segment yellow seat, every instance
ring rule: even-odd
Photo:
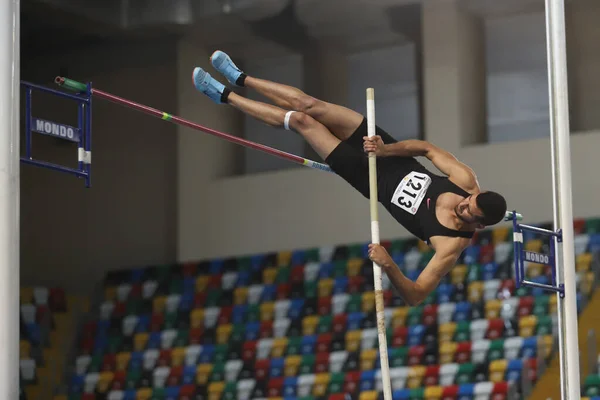
[[[263,270],[263,283],[266,284],[274,284],[277,273],[277,268],[273,267],[268,267]]]
[[[130,359],[131,359],[131,353],[129,352],[119,352],[116,356],[116,370],[119,371],[127,371]]]
[[[361,339],[362,331],[358,330],[353,330],[355,331],[350,331],[346,333],[346,349],[348,352],[352,352],[359,351],[360,349],[361,343]]]
[[[455,322],[447,322],[449,323],[444,323],[439,326],[439,335],[438,339],[440,343],[448,342],[452,342],[457,327]]]
[[[33,287],[21,287],[20,290],[20,304],[31,304],[34,302],[33,291]]]
[[[363,350],[360,354],[360,367],[361,371],[367,371],[374,370],[377,357],[378,357],[378,349],[369,349]]]
[[[440,365],[444,364],[453,363],[453,362],[457,347],[457,343],[453,342],[443,342],[445,343],[440,343]]]
[[[502,306],[502,301],[497,299],[492,299],[494,300],[488,300],[485,305],[485,313],[486,319],[494,319],[499,317]]]
[[[149,388],[140,388],[142,389],[138,389],[136,393],[136,400],[148,400],[152,397],[153,389]]]
[[[409,309],[409,307],[398,307],[393,310],[392,319],[392,328],[396,328],[400,326],[406,326],[406,320]]]
[[[586,273],[585,274],[581,283],[581,291],[584,295],[588,296],[592,294],[591,293],[593,289],[595,280],[594,273],[595,272],[590,271]]]
[[[31,348],[31,344],[26,340],[20,340],[20,359],[29,359],[30,357]]]
[[[467,266],[465,265],[456,265],[451,271],[451,280],[452,284],[456,285],[464,282],[467,272]]]
[[[211,373],[213,368],[213,364],[201,364],[197,366],[196,375],[196,383],[199,385],[206,385],[208,382]]]
[[[321,297],[326,297],[331,295],[334,284],[334,280],[331,278],[326,278],[318,281],[318,296]]]
[[[196,293],[200,293],[205,291],[208,285],[210,277],[206,275],[200,275],[196,280],[195,287]]]
[[[302,332],[304,336],[307,336],[315,334],[317,325],[318,325],[320,319],[319,316],[311,315],[312,316],[307,316],[303,318],[302,325]]]
[[[233,329],[233,328],[232,324],[225,324],[223,325],[218,325],[217,328],[216,332],[217,336],[217,344],[225,344],[228,342]]]
[[[547,359],[551,355],[554,345],[554,341],[555,343],[554,337],[551,335],[545,335],[541,336],[541,342],[540,346],[545,358]]]
[[[422,365],[415,366],[409,367],[407,378],[407,388],[413,389],[422,387],[422,382],[426,371],[426,367]]]
[[[315,375],[315,378],[312,392],[313,396],[319,397],[324,396],[327,392],[328,386],[330,379],[330,373],[319,373]]]
[[[246,303],[248,295],[248,288],[246,287],[239,287],[234,290],[234,304],[237,305],[243,305]]]
[[[275,303],[273,302],[264,302],[260,304],[260,319],[262,322],[267,321],[271,321],[274,319]]]
[[[369,292],[364,292],[362,296],[362,306],[361,308],[362,312],[366,313],[370,313],[375,310],[375,293],[372,291],[367,291]]]
[[[591,267],[592,258],[593,258],[591,253],[582,253],[576,257],[576,271],[579,272],[586,272],[590,271]]]
[[[68,399],[67,395],[54,395],[52,399],[53,400],[68,400]]]
[[[537,322],[537,316],[533,315],[530,315],[519,318],[519,336],[524,337],[530,337],[534,335],[536,330]]]
[[[109,391],[109,388],[112,382],[114,377],[114,373],[109,371],[103,371],[105,372],[100,372],[99,380],[97,384],[98,391],[101,393],[105,393]]]
[[[376,391],[363,391],[365,392],[361,392],[359,396],[359,400],[377,400],[378,398],[378,392]]]
[[[429,387],[425,387],[424,394],[424,400],[438,400],[442,398],[444,388],[440,386],[427,386]]]
[[[534,278],[538,277],[542,275],[544,266],[541,264],[528,262],[525,267],[526,269],[526,277],[529,278]]]
[[[212,394],[220,394],[224,391],[225,387],[225,382],[211,382],[208,386],[208,390],[209,396]]]
[[[286,337],[279,337],[281,338],[276,338],[273,340],[273,344],[271,350],[271,357],[274,358],[279,358],[284,356],[286,352],[288,342],[288,338]]]
[[[296,376],[300,365],[302,361],[302,357],[298,355],[292,355],[287,357],[286,357],[284,361],[284,373],[285,377],[292,377]]]
[[[284,266],[289,266],[291,263],[292,256],[292,252],[290,251],[282,251],[277,254],[277,266],[281,266],[280,267]]]
[[[137,351],[142,351],[146,349],[146,345],[148,341],[149,337],[148,333],[142,333],[144,332],[135,334],[134,339],[134,350]]]
[[[171,365],[172,367],[176,367],[183,366],[185,361],[186,353],[186,348],[184,347],[177,347],[172,350],[171,357]]]
[[[483,295],[484,287],[484,283],[481,281],[474,281],[469,284],[468,289],[468,298],[469,302],[473,303],[477,303],[482,299]]]
[[[167,297],[165,296],[158,296],[153,298],[153,313],[162,314],[165,312]]]
[[[524,247],[526,251],[530,251],[540,253],[543,245],[542,240],[538,239],[531,239],[526,242]]]
[[[498,359],[500,360],[495,360],[490,363],[489,370],[489,377],[492,382],[497,383],[504,381],[505,373],[508,364],[507,360],[503,359]]]
[[[505,226],[501,226],[503,227],[498,227],[493,229],[492,234],[492,238],[494,245],[507,241],[509,232],[509,227]]]
[[[360,275],[363,263],[364,262],[362,258],[352,258],[348,260],[347,265],[347,273],[349,277],[354,277]]]
[[[549,305],[548,309],[549,315],[552,315],[557,313],[557,296],[553,295],[551,296],[549,296]]]
[[[109,286],[104,289],[105,299],[105,301],[115,301],[116,299],[117,292],[117,288],[113,286]]]
[[[190,320],[191,328],[199,328],[204,327],[204,309],[193,309],[190,314]]]

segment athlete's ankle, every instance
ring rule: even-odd
[[[237,79],[235,83],[237,86],[244,87],[247,76],[243,71]]]

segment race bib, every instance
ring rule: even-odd
[[[397,187],[392,198],[391,202],[405,211],[413,215],[416,213],[425,195],[428,188],[432,181],[430,176],[413,171],[404,177]]]

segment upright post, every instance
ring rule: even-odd
[[[374,283],[377,321],[380,362],[382,375],[384,400],[392,400],[391,386],[388,357],[385,318],[385,308],[382,283],[382,272],[380,266],[373,262]],[[376,244],[380,244],[378,213],[377,177],[376,162],[376,153],[370,152],[368,157],[369,165],[370,203],[371,227],[372,243]],[[376,130],[375,117],[374,88],[367,88],[367,115],[368,137],[374,137]]]
[[[568,103],[568,85],[566,47],[566,36],[564,0],[545,0],[546,18],[547,53],[550,111],[550,126],[552,157],[553,197],[554,219],[555,231],[562,230],[562,244],[556,246],[557,256],[557,282],[564,285],[565,297],[558,296],[559,353],[561,370],[561,387],[562,399],[580,400],[580,382],[578,336],[578,320],[576,300],[576,285],[572,201],[570,147],[570,133]]]
[[[19,393],[19,268],[19,238],[20,142],[19,138],[20,126],[19,116],[20,94],[20,0],[7,0],[0,2],[0,24],[1,28],[0,41],[0,123],[1,127],[0,144],[0,322],[1,326],[0,335],[0,399],[19,399]]]

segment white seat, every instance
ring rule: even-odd
[[[287,336],[287,332],[291,324],[291,320],[288,318],[283,318],[279,319],[276,319],[273,324],[273,334],[274,338],[278,338],[285,337]]]
[[[205,321],[205,328],[211,329],[212,328],[216,326],[220,312],[220,307],[207,307],[209,308],[205,308],[204,317]]]
[[[243,379],[245,380],[240,380],[237,385],[237,398],[240,400],[250,400],[251,398],[252,393],[257,382],[253,379]]]
[[[162,332],[161,337],[161,348],[164,349],[170,349],[172,346],[174,341],[178,334],[177,330],[173,329],[169,329]]]
[[[181,299],[181,295],[177,294],[172,294],[167,297],[166,302],[166,309],[167,313],[174,313],[178,310]]]
[[[124,392],[122,391],[113,390],[108,393],[107,399],[110,400],[123,400],[124,398]]]
[[[501,285],[501,281],[497,279],[492,279],[494,280],[489,280],[484,282],[484,300],[486,301],[496,299],[497,295],[497,293]]]
[[[506,320],[512,319],[515,315],[518,308],[519,303],[520,299],[517,297],[513,297],[503,300],[502,305],[500,312],[500,317]]]
[[[419,263],[423,255],[417,248],[414,248],[405,254],[404,263],[408,271],[412,271],[417,269],[419,265]]]
[[[273,339],[271,338],[263,338],[258,341],[257,346],[257,359],[266,359],[270,358],[270,355],[273,344]]]
[[[259,304],[264,289],[264,285],[259,284],[255,284],[248,287],[248,296],[247,300],[248,304],[254,305],[255,304]]]
[[[513,255],[512,242],[503,242],[495,245],[495,250],[494,248],[495,256],[495,260],[498,264],[502,264],[509,260],[509,258]]]
[[[160,366],[162,367],[157,367],[153,372],[153,384],[155,388],[164,388],[165,386],[166,381],[170,373],[170,367],[166,366]]]
[[[89,355],[81,355],[77,357],[76,362],[76,371],[77,375],[83,375],[86,373],[89,366],[91,362],[91,356]]]
[[[384,290],[388,290],[392,288],[391,280],[390,279],[387,274],[382,274],[382,289]]]
[[[362,330],[361,337],[361,350],[372,349],[378,347],[378,333],[377,328],[368,329]]]
[[[144,352],[143,357],[143,365],[144,369],[149,370],[155,369],[154,368],[159,357],[159,350],[157,349],[149,349]]]
[[[575,236],[574,240],[574,244],[575,254],[578,255],[586,252],[589,243],[590,237],[588,234],[580,234]]]
[[[407,367],[396,367],[390,369],[390,382],[393,390],[400,390],[405,388],[409,370]]]
[[[485,362],[487,354],[491,344],[491,341],[487,339],[479,339],[481,340],[476,340],[472,342],[471,362],[475,364],[481,364]]]
[[[116,294],[119,302],[125,302],[128,298],[129,295],[132,288],[130,284],[120,284],[117,288]]]
[[[35,287],[33,291],[33,295],[35,303],[38,305],[48,305],[49,289],[45,287]]]
[[[285,300],[278,300],[275,302],[274,313],[274,317],[276,320],[279,319],[286,318],[288,314],[289,309],[291,305],[291,300],[283,299]]]
[[[34,380],[36,376],[35,371],[36,367],[36,363],[34,359],[21,359],[20,362],[20,371],[22,376],[25,381],[30,381]]]
[[[331,373],[338,373],[342,372],[345,363],[348,356],[347,351],[336,351],[330,353],[329,360],[330,365],[329,368]]]
[[[236,360],[230,360],[226,362],[225,367],[225,379],[227,382],[231,382],[236,381],[240,372],[243,367],[243,361],[238,359]]]
[[[36,319],[36,307],[32,304],[22,304],[20,308],[21,310],[21,314],[23,318],[23,320],[26,324],[30,324],[35,323]]]
[[[473,342],[484,338],[489,325],[489,320],[485,319],[478,319],[471,322],[470,328],[470,340]]]
[[[474,400],[488,400],[494,388],[494,384],[495,383],[487,381],[489,382],[480,382],[475,384],[474,389],[474,393],[475,395]]]
[[[87,393],[93,393],[95,390],[100,377],[99,373],[90,373],[85,376],[84,381],[84,392]]]
[[[455,363],[450,363],[446,364],[442,364],[440,367],[440,374],[439,372],[440,380],[440,386],[449,386],[453,384],[457,373],[459,369],[459,364]]]
[[[297,397],[303,397],[310,396],[312,391],[313,386],[315,381],[315,374],[306,374],[298,376],[297,387]]]
[[[115,307],[115,304],[111,301],[106,301],[101,304],[100,309],[100,319],[106,320],[110,319],[112,314]]]
[[[122,331],[124,336],[129,336],[133,335],[134,332],[138,322],[138,317],[135,315],[129,315],[123,319],[122,326]]]
[[[438,324],[443,324],[451,322],[456,308],[456,303],[452,302],[444,303],[439,305],[437,313]]]
[[[158,286],[158,282],[153,280],[148,280],[150,281],[145,281],[142,287],[142,294],[144,299],[148,299],[153,297],[156,290]]]
[[[518,337],[510,337],[505,339],[504,346],[504,355],[505,359],[509,360],[513,360],[519,358],[519,354],[521,350],[524,338],[516,336]]]
[[[327,263],[331,261],[335,248],[334,246],[321,246],[319,250],[319,258],[322,264],[323,263]]]
[[[197,365],[197,361],[201,352],[202,352],[202,347],[203,346],[195,344],[197,345],[191,345],[185,348],[185,365],[188,366],[195,366]]]
[[[386,328],[388,328],[392,325],[391,324],[393,317],[394,309],[390,308],[385,308],[384,312],[385,320],[385,324]]]
[[[222,280],[222,286],[224,290],[228,291],[233,289],[237,283],[238,275],[236,272],[228,272],[223,275]]]
[[[304,272],[304,278],[305,282],[312,282],[316,280],[318,276],[320,269],[320,264],[316,262],[310,262],[305,265]]]
[[[348,293],[339,293],[332,296],[332,314],[335,315],[341,314],[345,312],[347,303],[349,302],[350,296]]]

